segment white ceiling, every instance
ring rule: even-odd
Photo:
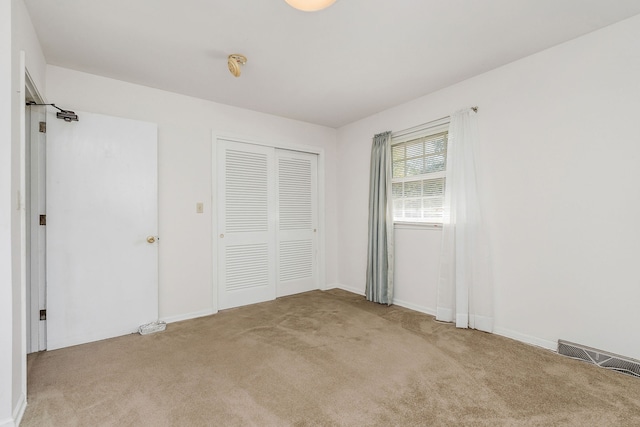
[[[323,12],[307,13],[294,10],[282,0],[25,0],[49,64],[60,66],[236,106],[332,127],[341,126],[613,23],[640,13],[640,0],[340,0]],[[234,78],[227,70],[227,54],[241,53],[249,58],[240,78]]]

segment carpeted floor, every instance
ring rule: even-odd
[[[339,426],[640,426],[640,379],[595,367],[495,335],[460,329],[433,321],[432,317],[398,307],[388,307],[366,302],[363,297],[334,289],[326,292],[317,291],[221,312],[213,316],[168,325],[166,332],[145,336],[133,335],[28,356],[28,406],[21,426]]]

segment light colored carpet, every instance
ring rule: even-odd
[[[146,336],[132,335],[34,355],[28,357],[28,406],[21,426],[316,426],[640,426],[640,379],[596,367],[494,335],[454,327],[434,321],[432,317],[398,307],[388,307],[364,301],[363,297],[335,289],[327,292],[317,291],[221,312],[216,315],[168,325],[166,332]]]

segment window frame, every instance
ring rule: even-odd
[[[397,132],[392,133],[391,138],[391,147],[414,140],[435,135],[446,132],[448,142],[448,134],[450,118],[447,117],[436,121]],[[396,221],[394,217],[393,223],[395,229],[431,230],[442,230],[443,222]],[[393,168],[391,182],[394,183],[424,179],[434,179],[446,177],[446,167],[444,171],[434,172],[410,177],[397,178],[393,178]],[[393,206],[394,198],[391,194],[392,212],[394,211]],[[448,155],[448,145],[447,143],[447,157]]]

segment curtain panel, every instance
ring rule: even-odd
[[[375,135],[373,140],[371,158],[369,204],[367,265],[366,282],[366,296],[367,300],[383,304],[391,305],[393,300],[394,248],[392,203],[391,196],[391,169],[392,165],[391,152],[391,131]]]
[[[493,298],[489,248],[486,227],[482,215],[477,182],[477,150],[478,138],[476,114],[472,109],[458,111],[452,115],[449,128],[446,171],[446,179],[440,271],[438,290],[436,318],[443,321],[454,322],[458,328],[471,328],[489,332],[493,332]]]

